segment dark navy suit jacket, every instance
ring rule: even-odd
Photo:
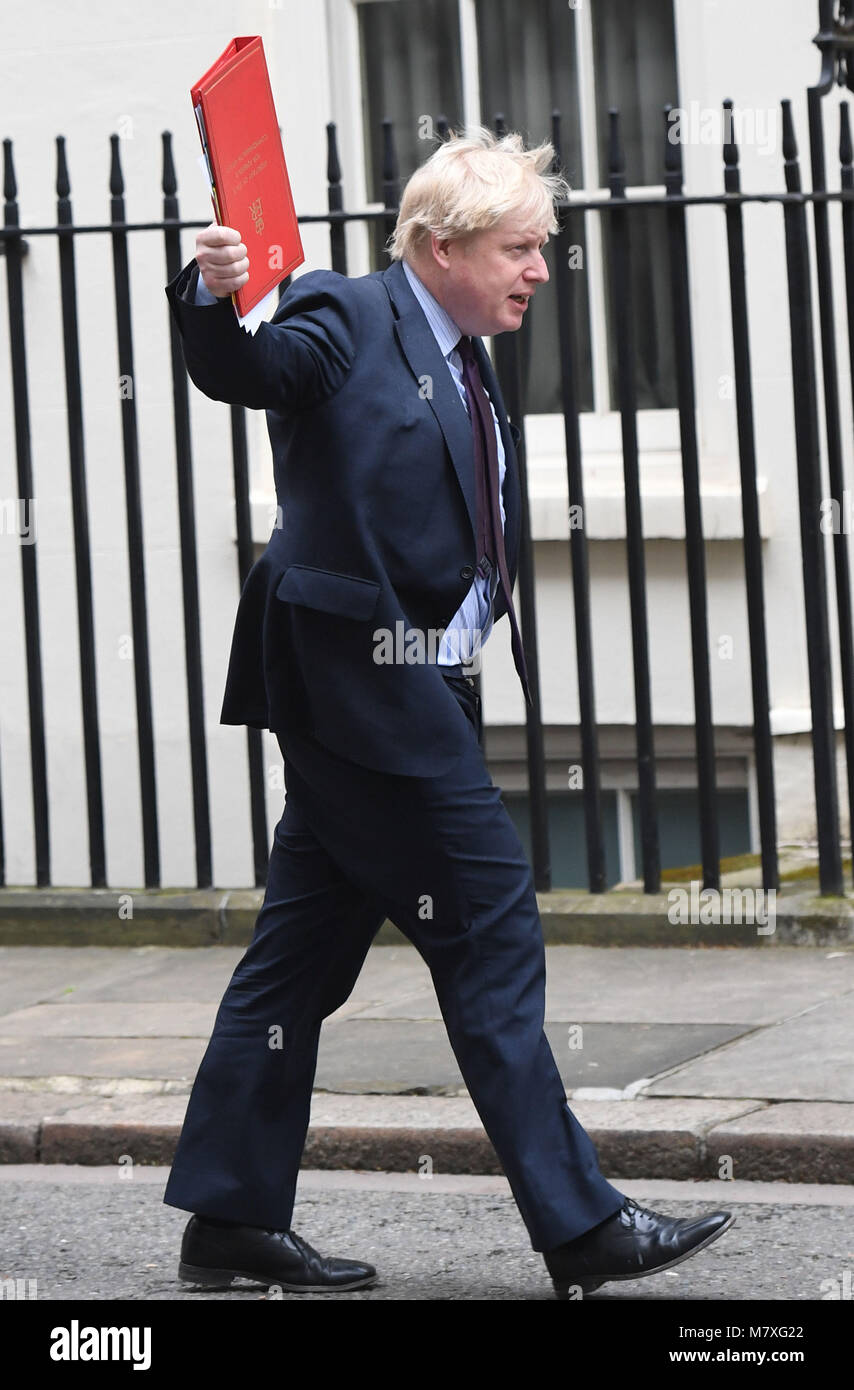
[[[194,260],[165,289],[181,335],[188,372],[200,390],[213,399],[267,411],[280,516],[266,549],[249,573],[240,595],[220,722],[310,734],[336,754],[373,769],[408,776],[436,776],[448,770],[470,740],[469,726],[429,651],[427,632],[446,628],[472,584],[476,559],[472,425],[439,347],[400,265],[354,279],[323,269],[299,276],[284,294],[271,321],[251,336],[240,329],[229,299],[205,306],[193,304],[198,267]],[[520,487],[514,444],[520,432],[509,424],[489,357],[480,339],[473,339],[482,377],[496,410],[505,452],[505,545],[511,585],[517,570],[520,521]],[[398,664],[377,662],[376,632],[399,624],[423,632],[428,661]],[[495,621],[507,611],[499,589],[495,602]]]

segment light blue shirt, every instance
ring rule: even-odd
[[[497,565],[487,579],[476,573],[473,583],[460,608],[448,624],[437,654],[437,663],[452,665],[474,659],[491,631],[493,600],[498,581]],[[463,365],[456,347],[462,331],[422,282],[407,262],[402,261],[404,273],[425,315],[466,409],[470,413],[462,377]],[[496,435],[499,470],[501,523],[505,523],[503,488],[506,466],[504,451],[495,410],[490,401]]]
[[[493,600],[498,581],[497,566],[487,579],[476,573],[471,588],[445,631],[437,653],[437,664],[452,665],[473,660],[490,633],[493,623]],[[456,346],[462,334],[456,323],[425,286],[407,262],[402,261],[403,269],[409,284],[422,309],[466,409],[470,413],[463,380],[463,364]],[[503,527],[506,519],[503,501],[503,489],[506,467],[504,448],[494,407],[490,401],[496,436],[499,469],[501,522]],[[216,296],[209,291],[200,274],[197,281],[195,303],[211,304],[216,302]]]

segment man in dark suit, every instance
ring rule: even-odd
[[[542,1252],[559,1295],[666,1268],[707,1245],[732,1222],[728,1212],[684,1222],[641,1209],[602,1177],[592,1142],[572,1113],[543,1029],[545,954],[531,871],[479,748],[480,707],[470,670],[494,622],[507,613],[517,671],[527,694],[525,663],[511,599],[519,545],[520,493],[511,426],[481,337],[519,328],[531,296],[548,275],[541,252],[566,184],[551,171],[553,152],[481,130],[444,143],[406,184],[387,270],[352,279],[322,269],[298,277],[253,337],[238,326],[229,296],[248,276],[248,253],[236,231],[213,224],[197,237],[196,258],[166,287],[192,380],[207,396],[267,411],[280,518],[241,593],[220,722],[272,729],[283,753],[287,795],[273,841],[265,898],[252,940],[226,991],[194,1086],[164,1201],[194,1213],[185,1231],[179,1274],[204,1285],[228,1283],[236,1273],[294,1290],[360,1288],[377,1279],[371,1264],[322,1257],[290,1229],[322,1021],[347,999],[382,920],[392,919],[426,959],[462,1075],[503,1166],[534,1248]]]

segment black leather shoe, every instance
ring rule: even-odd
[[[638,1278],[670,1268],[706,1247],[733,1224],[734,1218],[729,1212],[717,1211],[697,1219],[676,1219],[642,1208],[632,1198],[626,1198],[623,1207],[611,1217],[580,1237],[544,1253],[544,1258],[559,1298],[567,1298],[573,1285],[585,1293],[591,1292],[606,1282]]]
[[[377,1281],[377,1272],[372,1265],[344,1259],[323,1257],[292,1231],[277,1231],[248,1226],[222,1226],[210,1223],[194,1214],[184,1231],[178,1274],[181,1279],[207,1287],[228,1287],[237,1275],[267,1286],[276,1285],[289,1292],[327,1292],[346,1291],[368,1287]]]

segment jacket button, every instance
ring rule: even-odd
[[[473,566],[465,565],[460,571],[460,578],[464,580],[469,580],[473,579],[475,571]]]

